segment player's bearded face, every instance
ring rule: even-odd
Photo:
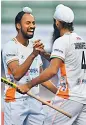
[[[52,39],[53,42],[58,38],[60,37],[60,31],[56,25],[56,20],[54,19],[53,27],[54,29]]]
[[[29,39],[33,38],[34,34],[35,28],[27,28],[26,32],[25,29],[24,31],[21,25],[21,32],[23,36],[25,39]]]

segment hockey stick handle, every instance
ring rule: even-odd
[[[27,92],[27,95],[32,97],[44,104],[50,107],[63,114],[70,118],[72,117],[70,114],[57,107],[56,107],[51,104],[47,102],[42,99],[41,99],[38,97],[37,97],[30,92]],[[17,85],[15,83],[11,82],[5,78],[1,77],[1,82],[2,82],[16,89],[17,92],[18,90],[17,89]]]

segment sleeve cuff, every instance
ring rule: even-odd
[[[49,58],[51,59],[56,58],[60,59],[64,62],[65,61],[64,58],[63,58],[59,56],[53,55]]]
[[[19,60],[15,58],[15,59],[8,60],[6,63],[7,63],[7,66],[10,62],[17,61]]]

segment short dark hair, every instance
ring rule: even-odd
[[[19,24],[22,18],[25,13],[26,12],[22,11],[20,12],[19,12],[15,18],[15,25],[17,32],[18,30],[18,29],[16,25],[18,22]]]
[[[62,27],[69,30],[69,31],[73,31],[74,30],[73,23],[72,21],[72,23],[68,23],[60,21],[62,25]]]

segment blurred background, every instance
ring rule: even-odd
[[[86,41],[86,1],[55,1],[51,0],[53,1],[1,1],[1,49],[2,49],[5,43],[6,43],[14,37],[15,37],[17,33],[15,27],[14,23],[15,19],[15,17],[19,11],[21,11],[23,7],[27,6],[31,8],[32,8],[33,12],[34,17],[35,15],[36,23],[36,29],[34,37],[34,39],[32,40],[41,39],[45,46],[45,50],[48,52],[51,52],[52,41],[53,25],[53,17],[52,19],[55,9],[55,7],[59,4],[63,4],[70,7],[74,12],[75,16],[74,27],[74,31],[84,38]],[[4,70],[2,60],[1,58],[1,76],[4,76]],[[48,63],[45,59],[41,59],[43,60],[44,68],[46,68],[48,64]],[[3,96],[4,85],[1,86],[2,90],[2,98]],[[2,109],[3,111],[3,106]]]

